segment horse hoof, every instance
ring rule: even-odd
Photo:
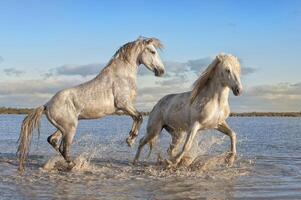
[[[174,163],[170,160],[169,159],[165,159],[164,162],[165,167],[168,169],[175,168],[177,164]]]
[[[165,163],[168,165],[172,165],[172,161],[168,160],[170,159],[165,159]]]
[[[138,164],[138,161],[136,160],[135,160],[131,163],[135,166],[139,165]]]
[[[191,157],[186,156],[188,157],[183,157],[179,164],[182,166],[188,167],[193,163],[194,159]]]
[[[76,164],[75,163],[71,161],[71,162],[68,163],[67,170],[69,170],[69,171],[73,169],[74,168]]]
[[[126,142],[130,148],[131,147],[132,147],[134,143],[134,140],[130,138],[128,138],[127,137]]]

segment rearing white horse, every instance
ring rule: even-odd
[[[134,160],[134,164],[138,161],[141,150],[145,144],[150,144],[150,149],[163,128],[167,130],[171,135],[172,141],[168,150],[171,161],[167,160],[169,166],[175,166],[181,161],[183,157],[190,149],[197,132],[206,129],[216,129],[230,137],[231,141],[231,148],[230,165],[234,161],[236,153],[236,133],[230,129],[225,120],[229,117],[230,109],[228,102],[230,88],[235,96],[241,95],[242,89],[242,85],[240,79],[240,65],[238,59],[231,55],[219,54],[213,61],[197,80],[196,80],[192,91],[178,94],[171,94],[164,97],[155,105],[149,116],[146,135],[141,140]],[[181,152],[176,155],[179,146],[186,133],[187,136]]]
[[[19,140],[19,145],[17,153],[19,160],[19,170],[23,170],[26,158],[28,153],[33,130],[39,127],[39,122],[44,110],[48,120],[58,129],[46,140],[58,151],[59,151],[67,162],[72,167],[72,161],[70,155],[70,149],[78,124],[78,120],[83,119],[93,119],[100,118],[107,115],[113,114],[118,111],[122,111],[133,118],[133,124],[129,136],[126,141],[130,147],[133,144],[138,134],[138,131],[143,119],[141,114],[135,108],[133,104],[137,93],[136,82],[137,71],[140,64],[144,65],[150,70],[154,72],[155,76],[160,76],[164,74],[165,69],[157,50],[163,47],[162,43],[156,38],[140,38],[122,46],[114,55],[107,65],[94,79],[74,87],[60,91],[56,94],[44,105],[37,108],[26,117],[22,124]],[[58,144],[61,138],[61,145]]]

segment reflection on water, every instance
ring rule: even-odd
[[[301,124],[300,118],[230,118],[229,123],[238,134],[238,157],[233,167],[229,167],[225,161],[230,144],[230,139],[215,131],[208,131],[201,134],[193,150],[196,159],[190,168],[167,169],[157,162],[158,155],[165,157],[170,138],[168,134],[164,132],[154,148],[152,155],[147,161],[143,159],[147,155],[148,147],[142,154],[142,160],[137,166],[131,165],[136,149],[130,149],[124,142],[131,125],[130,117],[108,117],[101,120],[81,121],[72,149],[76,165],[71,171],[67,169],[65,162],[46,142],[46,137],[55,130],[43,119],[40,141],[34,138],[25,174],[21,175],[17,173],[17,162],[15,157],[16,141],[18,137],[20,124],[24,116],[12,115],[0,115],[0,150],[0,194],[3,199],[154,199],[301,199],[300,169],[301,163],[300,132]],[[145,122],[140,133],[140,137],[145,133]]]

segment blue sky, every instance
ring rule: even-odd
[[[165,49],[161,54],[162,58],[170,65],[168,69],[173,70],[172,63],[182,63],[184,68],[189,66],[183,64],[190,60],[204,60],[215,55],[220,52],[227,52],[237,56],[241,59],[243,66],[253,70],[242,78],[247,92],[240,100],[233,98],[233,108],[238,111],[267,110],[284,111],[301,110],[301,81],[300,77],[301,71],[299,59],[301,55],[301,1],[161,1],[123,1],[0,1],[0,8],[0,64],[1,76],[0,87],[7,89],[0,91],[0,105],[5,106],[32,107],[46,102],[56,90],[67,86],[62,80],[68,80],[70,85],[92,78],[80,74],[69,76],[57,74],[57,77],[46,78],[45,74],[62,66],[77,67],[96,67],[99,63],[99,70],[122,44],[134,40],[140,35],[157,37],[164,43]],[[143,89],[160,86],[160,79],[153,77],[151,73],[139,76],[139,80],[142,84],[140,100],[138,96],[139,106],[143,109],[149,109],[161,95],[150,93],[155,96],[149,104],[144,104]],[[193,81],[193,73],[186,76],[188,86]],[[185,85],[178,90],[169,92],[180,92],[190,88]],[[182,80],[176,77],[173,84],[180,84]],[[28,93],[23,92],[20,86],[28,87]],[[54,88],[48,91],[48,87]],[[241,105],[242,100],[246,104]],[[200,62],[200,71],[202,67]]]

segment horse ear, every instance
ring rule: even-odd
[[[147,40],[147,44],[151,44],[154,40],[151,38]]]
[[[220,54],[216,56],[216,58],[220,63],[222,60],[222,56],[224,55]]]
[[[148,38],[150,39],[146,39],[145,41],[147,45],[153,44],[152,45],[156,48],[163,49],[164,47],[162,43],[161,43],[159,39],[155,38]]]

